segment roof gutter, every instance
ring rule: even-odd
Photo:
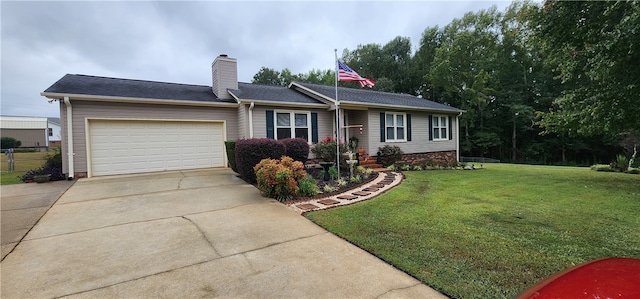
[[[238,107],[238,103],[226,103],[212,102],[198,101],[161,99],[147,98],[120,97],[112,96],[101,96],[97,97],[94,95],[72,94],[58,93],[52,93],[42,92],[41,95],[51,99],[73,98],[75,100],[93,101],[102,102],[114,102],[138,104],[143,103],[148,104],[171,105],[194,106],[209,106],[235,108]]]
[[[298,107],[319,108],[327,108],[327,104],[317,103],[305,103],[285,102],[273,101],[269,101],[250,99],[242,99],[241,101],[240,99],[240,104],[249,104],[254,103],[258,105],[278,106],[285,107]]]
[[[73,180],[74,173],[74,159],[73,136],[73,131],[72,124],[73,120],[72,115],[72,107],[68,96],[63,97],[63,101],[66,107],[67,134],[67,151],[68,173],[68,180]]]
[[[462,113],[466,111],[458,109],[452,107],[453,110],[448,110],[433,108],[426,108],[411,106],[403,106],[388,104],[374,104],[357,102],[349,101],[340,101],[340,106],[343,108],[355,107],[376,108],[388,109],[399,110],[406,110],[421,111],[443,113],[447,113],[451,114],[456,113]]]

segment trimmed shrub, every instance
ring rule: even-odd
[[[294,197],[300,194],[297,181],[307,177],[303,164],[298,161],[294,161],[291,157],[283,156],[281,160],[269,159],[262,159],[254,168],[257,179],[258,187],[265,196],[274,198],[280,201],[285,201]]]
[[[293,160],[302,162],[304,164],[307,160],[309,155],[310,149],[309,145],[305,139],[301,138],[290,138],[286,139],[280,140],[285,146],[285,155],[292,158]]]
[[[280,159],[285,153],[285,149],[283,144],[277,140],[266,138],[255,138],[251,139],[240,139],[236,140],[235,154],[236,158],[236,167],[241,177],[246,181],[250,183],[256,183],[256,176],[254,168],[261,160],[269,158],[272,159]]]
[[[238,173],[238,171],[236,165],[236,157],[235,152],[236,142],[237,141],[234,140],[230,141],[225,141],[225,145],[228,163],[234,172]]]
[[[593,170],[601,172],[614,172],[615,170],[610,167],[612,166],[609,165],[601,164],[591,165],[591,170]]]
[[[1,137],[0,140],[1,145],[0,145],[2,149],[7,149],[19,147],[21,146],[21,141],[18,140],[12,137]]]
[[[380,155],[382,159],[383,165],[383,166],[388,167],[386,166],[392,165],[396,162],[401,159],[403,153],[399,146],[384,145],[386,146],[380,147],[378,149],[378,155]]]
[[[30,182],[34,180],[34,176],[39,175],[50,175],[50,181],[54,181],[65,180],[66,178],[62,171],[62,160],[61,149],[58,147],[54,149],[54,153],[48,155],[46,160],[43,166],[39,168],[29,170],[23,175],[18,177],[21,181],[26,182]]]
[[[308,175],[307,176],[303,178],[298,180],[298,182],[299,192],[300,196],[313,196],[322,193],[320,189],[317,184],[317,182],[312,176]]]
[[[53,148],[54,153],[52,154],[47,155],[47,158],[44,166],[46,167],[53,168],[57,168],[62,169],[62,158],[61,149],[60,147],[57,147]]]

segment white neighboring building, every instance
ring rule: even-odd
[[[20,141],[21,141],[21,147],[27,147],[44,148],[60,146],[61,142],[61,133],[60,118],[33,117],[11,116],[0,116],[0,135],[3,137],[12,137]]]

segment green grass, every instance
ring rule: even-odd
[[[485,164],[485,169],[474,171],[437,171],[405,172],[407,178],[401,185],[375,199],[353,205],[305,214],[309,219],[388,262],[448,296],[459,298],[511,298],[553,273],[590,260],[607,257],[640,257],[640,175],[595,172],[587,168],[494,164]]]
[[[33,169],[38,168],[43,166],[49,152],[27,152],[25,153],[14,153],[14,159],[15,171],[9,172],[8,169],[8,156],[4,155],[5,154],[0,155],[0,168],[1,172],[0,177],[0,185],[17,184],[23,183],[17,177],[24,175],[26,171]]]

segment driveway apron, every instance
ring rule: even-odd
[[[1,264],[1,298],[51,298],[60,297],[83,298],[180,298],[203,297],[268,298],[447,298],[408,275],[390,266],[372,255],[331,234],[274,200],[262,197],[256,188],[239,179],[229,169],[204,170],[107,177],[78,180],[49,210]]]

